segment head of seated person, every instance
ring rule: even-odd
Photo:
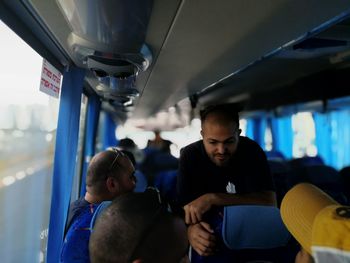
[[[291,233],[302,247],[296,258],[296,263],[308,263],[313,262],[320,263],[333,262],[331,263],[350,262],[350,207],[341,205],[321,190],[315,186],[307,183],[301,183],[292,188],[285,196],[282,201],[281,208],[281,214],[283,221]]]
[[[182,219],[169,212],[166,205],[162,203],[157,192],[153,190],[148,190],[143,193],[130,193],[122,196],[112,202],[101,214],[98,218],[92,232],[89,246],[91,262],[110,262],[126,263],[128,262],[139,263],[144,262],[161,263],[165,262],[170,263],[187,262],[187,256],[188,244],[186,232],[186,227]]]
[[[120,150],[124,150],[129,152],[132,153],[135,162],[134,165],[142,163],[143,160],[145,156],[144,155],[143,151],[141,151],[132,139],[128,138],[124,138],[120,140],[117,146]]]
[[[160,136],[161,132],[160,130],[155,130],[153,131],[155,136],[153,140],[148,140],[147,145],[148,148],[151,148],[159,150],[160,152],[169,153],[170,155],[170,147],[172,144],[172,142],[170,140],[164,139]]]
[[[88,168],[86,180],[86,190],[85,199],[90,203],[98,203],[105,200],[110,200],[122,194],[133,191],[136,183],[134,174],[135,170],[132,163],[126,154],[115,148],[111,148],[99,153],[94,156],[91,161]]]
[[[135,187],[134,168],[131,162],[127,156],[121,152],[115,149],[111,149],[99,153],[94,156],[91,161],[88,168],[86,180],[86,193],[83,200],[79,199],[72,204],[68,215],[67,230],[62,248],[61,257],[60,262],[87,262],[89,256],[88,245],[90,234],[89,226],[96,209],[100,202],[107,200],[111,200],[121,195],[134,190]]]

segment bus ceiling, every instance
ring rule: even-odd
[[[61,70],[70,65],[86,68],[85,86],[103,99],[103,108],[111,113],[117,112],[117,118],[122,120],[148,117],[187,100],[193,106],[224,102],[243,103],[245,111],[272,109],[282,105],[315,100],[323,100],[349,95],[349,83],[350,33],[350,3],[342,0],[283,0],[279,1],[227,0],[216,2],[210,0],[196,1],[181,0],[79,1],[59,0],[55,1],[25,0],[20,1],[0,0],[0,18],[40,54]]]

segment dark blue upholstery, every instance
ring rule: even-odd
[[[324,163],[323,159],[319,156],[313,156],[315,157],[307,156],[303,156],[305,157],[293,159],[289,161],[289,164],[292,169],[308,166],[319,165],[324,165]]]
[[[307,166],[293,169],[288,179],[288,183],[290,188],[299,183],[303,182],[307,182],[315,185],[324,191],[332,197],[337,201],[342,204],[347,204],[347,198],[343,192],[343,188],[339,172],[332,167],[324,165],[314,165],[312,166]]]
[[[287,181],[290,173],[290,169],[288,164],[284,161],[274,159],[276,160],[268,160],[269,165],[272,176],[275,184],[276,192],[278,207],[280,207],[281,202],[284,196],[287,192],[289,189],[288,183]]]
[[[135,172],[136,182],[136,186],[134,190],[134,192],[144,192],[146,189],[148,185],[147,179],[146,178],[144,174],[140,171],[136,170]]]
[[[272,160],[286,160],[286,159],[282,152],[278,151],[265,151],[265,152],[267,159]]]
[[[155,178],[154,181],[154,186],[159,189],[159,190],[163,197],[164,197],[169,201],[174,201],[176,198],[176,191],[177,177],[178,171],[176,170],[166,170],[168,171],[163,171],[158,173]]]
[[[150,185],[154,185],[154,179],[157,174],[163,171],[173,170],[178,169],[178,159],[169,153],[158,150],[152,149],[146,156],[143,162],[140,167],[140,170],[143,172],[147,179]]]
[[[350,166],[346,167],[343,167],[345,168],[341,169],[339,173],[340,173],[341,180],[344,193],[345,194],[347,198],[348,204],[350,204]]]

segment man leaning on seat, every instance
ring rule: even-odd
[[[192,249],[192,262],[231,262],[225,253],[229,253],[220,240],[222,221],[221,213],[223,206],[249,204],[276,206],[276,200],[273,182],[265,154],[258,144],[248,138],[240,136],[239,121],[238,113],[229,105],[224,105],[209,106],[201,112],[201,134],[203,139],[189,145],[181,150],[178,183],[177,187],[179,200],[185,211],[185,220],[188,226],[188,236]]]

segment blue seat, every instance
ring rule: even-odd
[[[289,164],[292,169],[308,166],[319,165],[324,165],[324,163],[323,159],[319,156],[313,156],[315,157],[308,156],[304,156],[304,157],[293,159],[289,161]]]
[[[224,243],[231,249],[266,249],[284,246],[287,244],[290,238],[290,234],[284,225],[281,218],[279,209],[275,207],[265,206],[229,206],[224,208],[224,216],[222,232]]]
[[[224,215],[222,231],[223,240],[226,246],[232,250],[236,251],[234,262],[246,262],[250,261],[259,262],[294,262],[294,257],[297,251],[295,248],[291,250],[287,247],[292,237],[284,225],[281,218],[279,209],[275,207],[263,206],[246,206],[229,206],[224,208]]]
[[[284,161],[275,159],[271,160],[268,160],[268,162],[273,179],[275,184],[276,192],[278,207],[279,207],[284,196],[287,192],[289,190],[288,181],[287,182],[290,173],[290,169],[288,164]]]
[[[136,182],[136,186],[134,190],[134,192],[144,192],[146,189],[148,185],[148,184],[147,180],[145,176],[141,171],[137,170],[135,172]]]
[[[346,204],[347,200],[346,196],[343,192],[343,188],[339,172],[332,167],[324,165],[315,165],[311,166],[307,166],[293,169],[288,181],[290,188],[299,183],[304,182],[310,183],[315,185],[324,191],[337,201],[342,204]]]
[[[93,229],[97,219],[100,215],[112,202],[113,201],[104,201],[100,203],[96,209],[96,210],[91,220],[90,225],[90,231],[93,231]]]
[[[140,167],[141,171],[143,172],[147,179],[150,185],[154,185],[154,180],[156,175],[161,172],[164,171],[173,170],[178,169],[178,159],[169,153],[160,151],[161,150],[152,150],[146,157]]]
[[[282,152],[273,150],[274,151],[265,151],[266,156],[268,160],[286,160],[286,159]]]
[[[154,181],[154,186],[159,189],[159,190],[163,197],[164,197],[169,201],[174,201],[176,198],[176,191],[177,177],[178,171],[176,170],[166,170],[168,171],[163,171],[158,173],[155,178]]]

